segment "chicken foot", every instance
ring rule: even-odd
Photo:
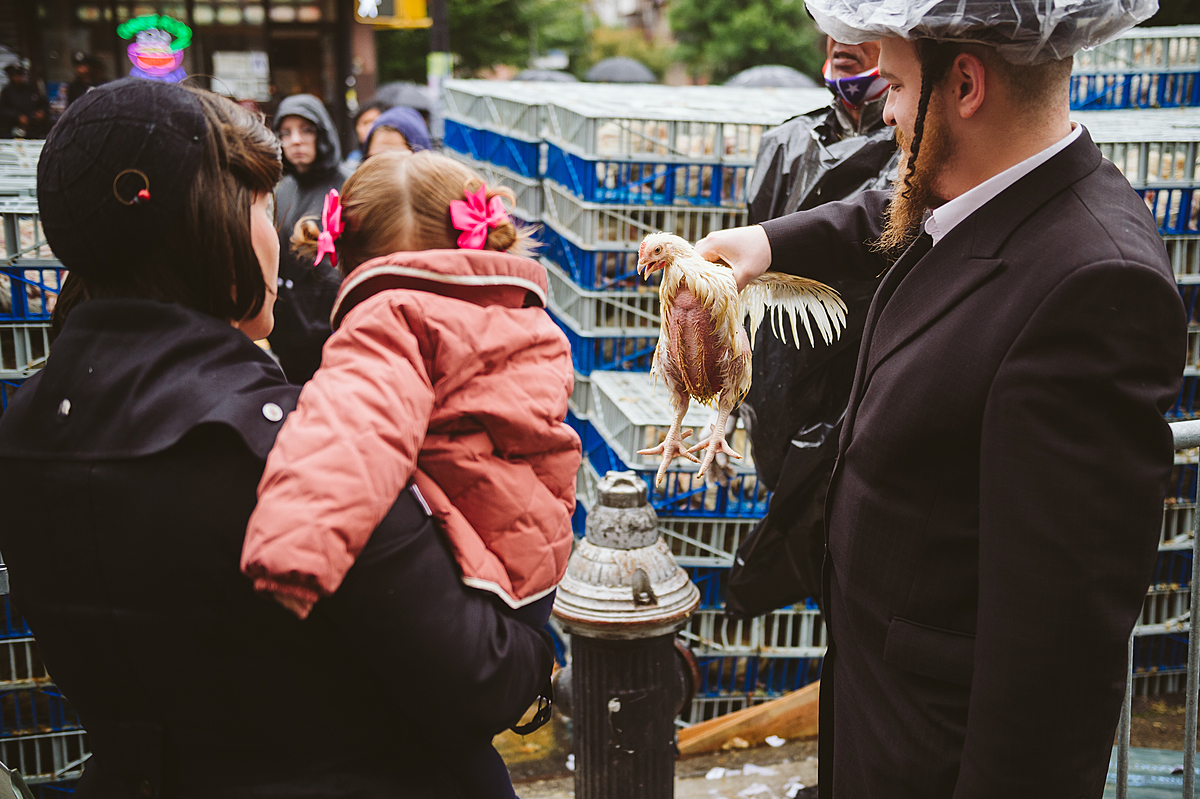
[[[658,469],[655,486],[661,486],[668,468],[675,458],[682,457],[695,463],[701,462],[688,449],[683,446],[683,440],[691,435],[693,431],[689,429],[681,433],[682,420],[686,414],[690,399],[687,394],[676,391],[672,391],[671,401],[675,415],[665,439],[655,448],[637,451],[641,455],[662,455],[662,461]]]
[[[728,389],[724,389],[721,393],[718,403],[718,416],[716,421],[711,427],[711,434],[707,442],[700,442],[689,449],[685,454],[695,461],[694,453],[703,448],[705,453],[697,476],[707,479],[707,472],[718,454],[723,453],[740,460],[743,456],[732,449],[725,440],[725,430],[728,419],[733,407],[732,398]]]

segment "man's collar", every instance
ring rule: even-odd
[[[1067,136],[1032,156],[981,183],[958,197],[935,209],[925,223],[925,227],[933,239],[935,245],[947,234],[975,212],[1024,177],[1066,149],[1083,134],[1083,126],[1073,122],[1073,128]]]

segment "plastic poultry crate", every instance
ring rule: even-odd
[[[22,616],[13,605],[10,596],[3,593],[0,597],[0,639],[20,638],[31,637],[32,633]]]
[[[734,164],[700,160],[690,163],[626,160],[591,157],[566,150],[551,143],[547,149],[546,175],[582,199],[589,202],[640,205],[724,206],[743,207],[748,201],[748,191],[753,163]]]
[[[40,225],[37,198],[32,196],[0,197],[0,217],[3,223],[0,227],[3,250],[7,259],[21,258],[46,260],[54,258]]]
[[[1070,79],[1070,106],[1072,110],[1136,109],[1192,107],[1200,105],[1200,71],[1122,71],[1073,74]]]
[[[20,266],[0,266],[0,321],[45,321],[50,320],[66,271],[56,260],[39,262],[22,259]]]
[[[826,647],[826,633],[819,610],[812,603],[775,611],[752,619],[735,619],[716,609],[697,610],[690,618],[680,635],[697,656],[747,656],[811,658],[824,656]]]
[[[635,251],[646,235],[657,232],[671,232],[690,242],[695,242],[714,231],[743,226],[747,223],[747,212],[745,208],[629,205],[615,205],[586,202],[552,180],[545,180],[544,218],[559,230],[569,232],[577,242],[599,249],[631,249]]]
[[[0,691],[6,691],[44,687],[48,686],[51,681],[38,649],[36,642],[32,636],[0,639]]]
[[[1177,281],[1181,284],[1193,284],[1200,283],[1200,235],[1170,235],[1162,237]]]
[[[51,686],[7,691],[0,694],[0,738],[77,729],[82,726],[75,710],[57,689]]]
[[[10,173],[0,170],[0,196],[15,197],[27,196],[36,197],[36,175],[27,173]]]
[[[1172,407],[1168,411],[1165,417],[1172,421],[1186,420],[1196,418],[1200,410],[1197,406],[1197,382],[1200,378],[1195,376],[1184,376],[1180,393]]]
[[[822,657],[785,657],[732,656],[728,657],[698,657],[701,677],[697,692],[698,699],[734,696],[773,698],[797,690],[819,678]]]
[[[544,257],[541,262],[546,267],[551,308],[558,317],[571,320],[574,327],[583,332],[628,336],[657,336],[660,328],[660,303],[657,289],[650,288],[640,291],[600,291],[584,289],[550,259]]]
[[[28,173],[30,171],[36,172],[37,164],[44,145],[44,139],[9,139],[0,141],[0,174],[16,172]]]
[[[1200,25],[1153,27],[1138,27],[1128,31],[1112,41],[1076,53],[1074,57],[1073,74],[1122,69],[1200,69]]]
[[[673,518],[659,516],[659,528],[680,566],[732,566],[737,549],[758,524],[759,519],[721,518]]]
[[[591,404],[588,409],[588,421],[596,428],[625,464],[636,469],[657,469],[661,461],[659,455],[639,455],[638,450],[654,448],[664,439],[674,416],[666,386],[652,375],[645,373],[597,372],[592,375]],[[684,442],[693,444],[708,436],[715,417],[713,410],[692,400],[682,422],[682,432],[692,431]],[[726,430],[726,439],[735,451],[743,455],[742,460],[731,459],[731,465],[739,470],[753,468],[753,461],[746,432],[739,419]],[[685,460],[676,460],[672,467],[695,472],[695,465]]]
[[[829,105],[829,93],[819,89],[758,91],[729,87],[623,87],[620,96],[585,88],[568,99],[552,96],[545,108],[544,138],[551,143],[591,156],[632,160],[679,161],[709,160],[753,164],[762,134],[791,117]]]
[[[703,479],[697,476],[694,469],[668,471],[661,486],[655,484],[656,469],[632,469],[647,485],[648,500],[660,517],[720,519],[757,519],[765,515],[771,497],[752,470],[736,473],[723,484],[707,485]],[[578,492],[578,496],[594,495],[594,484],[609,471],[630,471],[613,449],[589,422],[575,418],[574,422],[583,426],[582,438],[586,468],[581,468],[580,477],[585,482],[585,491]]]
[[[1197,188],[1148,188],[1136,189],[1138,195],[1142,197],[1154,218],[1160,234],[1166,236],[1200,232],[1200,198],[1197,194]]]
[[[39,323],[30,322],[0,324],[0,379],[7,380],[21,379],[29,376],[43,365],[50,349],[49,324],[45,322]]]
[[[81,775],[83,766],[90,754],[86,732],[80,729],[7,738],[0,738],[0,761],[10,768],[18,769],[28,784],[33,785],[64,782],[76,779]]]
[[[443,97],[446,117],[475,128],[488,128],[500,133],[529,140],[540,139],[542,129],[546,96],[545,83],[508,82],[465,80],[448,80],[444,85]]]
[[[588,407],[590,403],[591,385],[590,377],[583,375],[576,371],[574,375],[573,389],[567,405],[577,418],[585,419]]]
[[[542,255],[555,263],[583,289],[621,290],[650,289],[656,290],[661,281],[661,271],[653,273],[647,282],[637,272],[638,246],[599,248],[581,243],[570,234],[558,229],[554,224],[543,217],[542,234],[544,245]],[[1197,279],[1200,280],[1200,266],[1197,266]]]
[[[1172,587],[1168,588],[1151,588],[1144,601],[1142,610],[1137,625],[1156,625],[1177,624],[1185,622],[1190,612],[1190,587]]]
[[[551,313],[552,317],[569,340],[575,371],[590,376],[594,371],[605,370],[648,371],[651,366],[654,351],[658,341],[657,328],[643,336],[632,336],[610,335],[584,332],[575,327],[572,321]]]
[[[447,118],[445,122],[444,143],[447,148],[468,156],[476,161],[487,162],[506,168],[524,177],[535,179],[540,176],[540,146],[538,140],[526,140],[480,128],[476,128],[458,121]]]
[[[516,196],[514,214],[522,220],[533,222],[540,220],[542,213],[543,194],[540,181],[536,178],[528,178],[497,165],[476,160],[467,155],[447,149],[446,155],[462,163],[480,174],[489,186],[505,186],[511,189]]]

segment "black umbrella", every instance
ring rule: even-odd
[[[657,83],[655,76],[645,65],[631,58],[625,57],[612,57],[598,62],[586,73],[585,81],[607,83]]]
[[[790,67],[781,65],[763,65],[746,69],[738,73],[725,82],[725,86],[750,87],[812,88],[817,86],[816,82],[806,75]]]
[[[540,69],[526,69],[516,75],[512,80],[521,81],[562,82],[577,82],[577,78],[569,73],[563,72],[558,70]]]
[[[428,112],[431,108],[427,87],[409,82],[391,82],[381,85],[377,90],[373,99],[385,102],[393,106],[405,106]]]

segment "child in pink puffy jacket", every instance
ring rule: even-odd
[[[385,153],[367,160],[346,183],[341,197],[331,191],[320,228],[311,218],[298,223],[293,245],[318,260],[328,251],[345,276],[333,313],[334,333],[324,347],[321,366],[283,426],[268,459],[243,547],[242,568],[255,584],[303,619],[321,597],[333,593],[401,492],[410,485],[426,505],[456,556],[466,585],[495,594],[522,622],[544,626],[572,546],[571,518],[581,446],[577,435],[563,423],[574,378],[568,341],[546,313],[546,274],[541,264],[517,254],[528,251],[526,236],[513,225],[500,198],[513,196],[505,187],[488,188],[475,172],[444,156],[426,152],[415,155]],[[500,757],[488,746],[463,769],[467,796],[514,796]]]

